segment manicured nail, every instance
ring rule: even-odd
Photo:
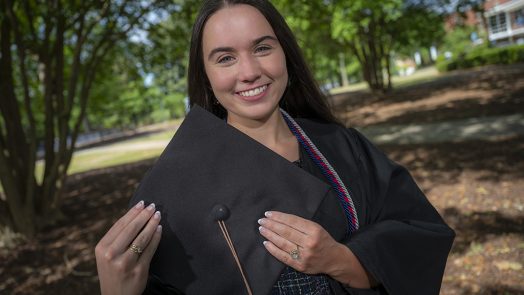
[[[262,218],[258,220],[258,224],[262,225],[267,221],[263,218]]]
[[[259,232],[264,232],[265,229],[261,226],[259,228]]]
[[[154,215],[155,220],[156,219],[160,219],[161,218],[161,214],[160,211],[156,211]]]
[[[162,230],[162,225],[158,225],[156,229],[157,232],[161,232]]]
[[[147,208],[147,210],[151,211],[154,210],[155,206],[154,202],[153,204],[152,202]]]
[[[268,242],[269,241],[263,241],[263,245],[266,246],[267,246]]]
[[[135,206],[136,209],[142,209],[144,206],[144,201],[142,200],[138,202]]]
[[[264,215],[267,217],[270,217],[272,214],[272,212],[270,211],[266,211]]]

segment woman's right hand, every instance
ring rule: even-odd
[[[146,208],[144,208],[144,202],[141,201],[131,209],[113,225],[96,246],[95,251],[96,261],[102,295],[125,294],[142,294],[147,282],[150,262],[158,246],[161,237],[160,212],[155,210],[155,205],[151,204]]]

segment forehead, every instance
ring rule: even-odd
[[[241,46],[252,43],[250,42],[262,36],[276,36],[270,24],[261,12],[252,6],[244,4],[239,4],[222,8],[209,17],[205,25],[203,32],[202,44],[204,52],[211,50],[216,47],[226,46],[231,47]]]

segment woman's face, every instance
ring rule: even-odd
[[[203,31],[202,45],[205,70],[215,96],[228,113],[228,122],[242,122],[248,120],[265,120],[278,111],[278,104],[287,86],[288,76],[285,55],[271,26],[263,15],[254,7],[243,4],[222,8],[208,19]]]

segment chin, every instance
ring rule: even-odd
[[[279,110],[278,104],[270,106],[252,106],[243,108],[243,109],[236,113],[238,117],[249,119],[253,120],[262,121],[269,119],[273,114]]]

